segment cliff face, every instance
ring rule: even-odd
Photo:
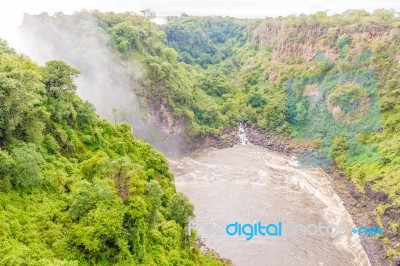
[[[302,25],[292,26],[266,23],[260,25],[253,36],[253,41],[260,46],[270,46],[274,47],[274,51],[279,58],[301,58],[308,61],[312,60],[318,51],[322,52],[330,61],[334,61],[339,57],[336,47],[332,46],[337,40],[339,36],[347,36],[351,39],[361,42],[371,42],[377,39],[384,37],[389,44],[393,42],[399,31],[390,27],[378,25],[361,26],[356,28],[347,26],[338,27],[336,26],[306,26]]]

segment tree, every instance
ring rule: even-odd
[[[15,166],[12,172],[12,182],[15,187],[26,189],[35,187],[39,185],[43,180],[42,167],[44,160],[41,154],[37,151],[37,147],[33,144],[22,144],[12,150],[12,156],[15,162]]]
[[[112,112],[114,117],[114,124],[116,125],[117,124],[116,119],[117,121],[116,117],[117,119],[117,109],[116,108],[112,108]]]
[[[174,194],[167,206],[167,217],[175,221],[182,226],[185,226],[194,216],[194,208],[187,197],[182,193],[178,193]]]
[[[249,104],[254,108],[258,108],[265,105],[266,104],[266,100],[262,97],[260,93],[256,92],[257,93],[252,94],[248,101]]]
[[[86,188],[76,195],[69,211],[72,218],[76,219],[69,233],[71,234],[71,242],[78,247],[84,248],[86,253],[95,258],[101,253],[116,252],[113,250],[117,242],[117,239],[121,234],[124,216],[124,207],[122,202],[115,194],[109,180],[103,180],[95,179],[92,184],[84,184]]]
[[[149,223],[152,226],[156,222],[157,218],[157,213],[160,206],[161,206],[163,193],[162,189],[159,183],[155,180],[152,180],[146,184],[145,189],[146,200],[148,207],[149,213],[148,217]]]
[[[11,173],[12,175],[12,170],[15,166],[15,162],[13,159],[6,150],[1,150],[0,148],[0,179],[10,175]]]
[[[172,48],[165,48],[164,51],[165,58],[171,63],[175,63],[177,59],[178,55],[178,53]]]
[[[32,134],[36,135],[41,133],[40,122],[41,111],[37,106],[41,104],[42,98],[40,95],[44,90],[44,86],[40,82],[40,77],[34,69],[31,63],[27,60],[22,60],[15,56],[3,56],[0,49],[0,62],[1,60],[0,70],[0,146],[4,146],[13,139],[29,140]],[[37,130],[34,132],[31,130],[34,126]]]
[[[150,20],[155,18],[156,17],[156,13],[153,11],[149,9],[143,9],[145,10],[141,10],[140,12],[146,20]]]
[[[79,71],[71,67],[62,61],[55,60],[53,61],[46,62],[45,66],[43,69],[43,83],[45,84],[46,88],[51,95],[57,97],[61,96],[62,92],[67,92],[74,93],[77,87],[74,82],[74,78],[78,76],[80,73]]]

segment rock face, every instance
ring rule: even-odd
[[[374,37],[372,33],[368,31],[367,31],[365,32],[364,33],[364,38],[369,41],[372,40],[373,36]]]
[[[270,131],[266,131],[253,127],[247,127],[246,132],[247,138],[251,144],[257,145],[276,151],[283,152],[289,154],[292,150],[290,144],[291,142],[289,138]],[[191,150],[198,148],[212,147],[219,148],[224,148],[231,147],[239,143],[237,128],[229,127],[224,130],[220,136],[211,136],[211,135],[200,138],[190,144]]]
[[[259,25],[253,37],[253,41],[260,46],[267,46],[273,49],[275,57],[280,59],[284,58],[288,59],[297,58],[301,58],[306,61],[314,59],[318,51],[322,53],[326,59],[332,62],[336,62],[340,55],[336,47],[332,47],[332,42],[336,43],[337,36],[347,36],[352,39],[362,38],[365,42],[370,42],[377,38],[384,36],[388,37],[387,41],[391,41],[394,35],[394,33],[399,30],[380,25],[368,25],[356,27],[345,25],[338,27],[334,25],[314,25],[310,24],[306,25],[292,25],[283,23],[279,23],[273,20],[267,20]]]
[[[374,191],[373,186],[375,181],[368,181],[365,187],[365,196],[372,202],[378,204],[385,203],[389,205],[385,210],[381,217],[382,222],[384,230],[384,236],[388,239],[393,243],[400,243],[400,228],[399,224],[400,218],[400,207],[391,205],[392,204],[388,197],[384,192],[380,191]],[[399,265],[400,261],[400,257],[393,257],[393,265]]]
[[[324,171],[332,177],[335,185],[335,190],[342,200],[346,208],[352,216],[354,222],[357,226],[368,225],[377,225],[378,222],[374,213],[379,203],[369,199],[366,194],[359,192],[353,183],[345,176],[341,174],[335,169],[327,169]],[[372,265],[384,266],[385,265],[391,265],[391,262],[387,258],[384,244],[381,240],[363,235],[362,234],[361,239],[362,245],[368,256]],[[384,227],[384,235],[386,236],[386,231]]]
[[[382,216],[382,220],[383,226],[385,229],[385,236],[390,239],[393,243],[399,243],[400,241],[400,227],[398,224],[400,220],[400,207],[391,206],[387,208],[386,208]],[[394,223],[392,222],[397,222],[398,223]]]
[[[388,201],[388,197],[384,192],[380,191],[374,191],[372,188],[374,181],[368,181],[365,187],[365,192],[368,198],[376,202],[383,202],[387,203]]]
[[[396,266],[400,266],[400,256],[394,256],[393,259],[393,264],[391,265]]]
[[[222,133],[218,136],[215,136],[209,135],[198,138],[190,143],[190,149],[193,150],[199,148],[213,147],[218,148],[225,148],[230,147],[238,143],[238,139],[236,129],[232,127],[231,127],[224,129]]]
[[[161,130],[162,129],[165,133],[172,134],[179,134],[183,132],[184,130],[183,126],[175,119],[166,104],[159,104],[156,109],[155,107],[154,110],[154,115],[158,120],[158,121],[162,126]]]
[[[247,136],[250,143],[264,147],[272,150],[281,152],[288,153],[291,151],[290,146],[290,139],[288,138],[273,132],[268,131],[264,131],[256,128],[250,127],[247,131]]]

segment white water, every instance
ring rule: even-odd
[[[284,224],[292,223],[305,224],[346,224],[354,228],[351,217],[334,191],[331,179],[323,171],[316,169],[301,169],[297,167],[295,162],[290,158],[260,147],[249,144],[250,145],[239,145],[225,149],[210,149],[196,152],[188,156],[182,157],[171,161],[171,169],[175,173],[177,188],[188,196],[194,204],[197,217],[195,223],[199,226],[212,224],[226,225],[235,221],[242,223],[255,223],[259,221],[270,223],[280,221]],[[208,230],[199,227],[198,232],[204,239],[206,245],[233,261],[235,265],[352,265],[362,266],[370,264],[357,236],[353,235],[336,237],[316,235],[310,236],[255,237],[251,241],[247,241],[242,237],[230,237],[225,234],[223,227],[219,234],[210,235]]]
[[[238,136],[239,144],[243,145],[250,144],[250,142],[247,137],[246,130],[246,124],[242,122],[241,121],[238,125]]]

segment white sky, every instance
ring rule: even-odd
[[[45,11],[52,15],[59,10],[67,14],[84,9],[90,10],[95,9],[103,11],[132,11],[137,12],[143,9],[148,8],[152,9],[160,16],[180,15],[182,13],[186,13],[190,15],[216,15],[253,18],[261,18],[269,16],[273,17],[304,13],[307,14],[328,10],[329,14],[339,13],[349,9],[363,9],[370,11],[381,8],[394,9],[398,12],[400,11],[400,0],[135,0],[25,0],[6,0],[0,4],[0,38],[6,38],[12,43],[12,36],[15,29],[21,23],[22,19],[23,13],[37,14]]]

